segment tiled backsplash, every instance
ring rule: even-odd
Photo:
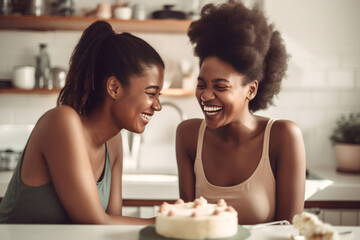
[[[275,102],[277,106],[258,113],[266,116],[291,120],[297,123],[302,130],[306,147],[308,166],[329,165],[335,165],[334,152],[329,140],[329,136],[337,118],[342,114],[360,110],[360,28],[356,27],[355,23],[360,21],[360,15],[356,12],[360,7],[360,1],[347,0],[345,4],[339,1],[328,1],[324,0],[316,1],[307,0],[303,1],[280,1],[265,1],[265,11],[282,32],[291,57],[289,67],[288,77],[284,82],[282,91]],[[33,65],[34,56],[37,52],[38,42],[48,42],[50,55],[53,65],[67,66],[71,52],[80,36],[80,32],[53,31],[45,32],[15,31],[0,31],[1,44],[0,49],[0,78],[11,78],[13,66],[28,64]],[[34,124],[44,112],[55,106],[57,97],[54,93],[49,95],[33,94],[0,94],[0,124]],[[193,60],[192,48],[185,34],[165,34],[135,33],[146,40],[156,48],[163,57],[178,61],[183,58]],[[178,105],[189,117],[203,117],[194,97],[163,97],[163,101],[172,102]],[[148,162],[143,166],[151,164],[162,166],[155,154],[148,155]],[[174,135],[163,134],[164,140],[157,142],[158,146],[163,142],[173,142]],[[149,135],[160,133],[162,129],[154,129],[148,128]],[[174,166],[175,156],[169,156],[170,166]]]

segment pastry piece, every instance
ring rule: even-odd
[[[337,233],[336,231],[330,224],[324,223],[315,215],[310,213],[304,212],[302,214],[296,215],[293,218],[293,224],[295,228],[299,230],[300,235],[304,236],[306,240],[336,240],[339,238]]]

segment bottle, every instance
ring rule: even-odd
[[[36,70],[35,74],[36,80],[36,87],[39,88],[45,88],[52,89],[53,87],[52,80],[50,77],[50,60],[49,56],[47,52],[47,45],[43,43],[42,42],[39,46],[39,53],[36,57]]]
[[[10,15],[12,12],[12,1],[10,0],[1,0],[0,3],[0,15]]]
[[[142,4],[136,4],[134,7],[134,14],[133,18],[139,20],[145,20],[146,18],[146,10],[144,5]]]

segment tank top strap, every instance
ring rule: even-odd
[[[278,119],[270,118],[267,123],[265,130],[263,142],[262,157],[261,159],[265,158],[264,157],[269,155],[269,151],[270,133],[273,123]],[[197,146],[196,159],[202,159],[202,152],[204,135],[206,127],[206,123],[205,120],[203,120],[200,126],[198,134]]]
[[[198,134],[197,146],[196,159],[202,159],[202,155],[203,141],[205,131],[206,127],[206,123],[205,120],[203,120],[200,126]]]
[[[276,120],[277,119],[271,118],[270,118],[267,123],[265,130],[263,142],[262,159],[266,156],[270,155],[269,154],[269,150],[270,134],[271,128],[273,124]]]

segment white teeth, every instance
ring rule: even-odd
[[[222,109],[222,107],[212,107],[204,106],[204,111],[209,112],[214,112],[218,111]]]
[[[223,108],[221,107],[214,107],[204,106],[203,109],[204,107],[204,111],[206,115],[213,115],[218,114],[218,110],[219,111]]]
[[[214,115],[218,113],[219,112],[206,112],[207,115]]]
[[[152,116],[142,113],[140,115],[141,118],[148,122],[150,121],[151,117]]]

